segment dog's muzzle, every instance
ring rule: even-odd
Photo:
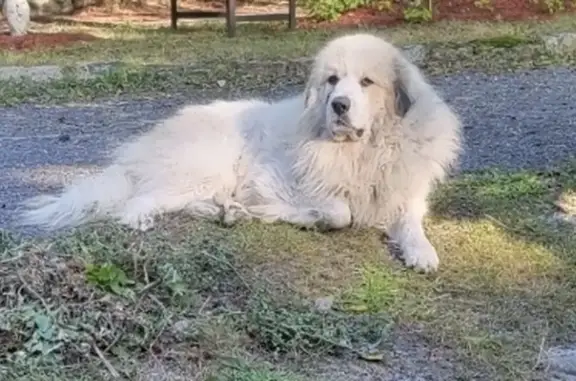
[[[356,141],[360,139],[364,135],[365,131],[364,129],[355,127],[349,123],[349,119],[345,116],[338,119],[334,124],[331,129],[334,140],[339,141],[343,141],[347,140]]]

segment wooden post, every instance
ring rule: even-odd
[[[176,30],[177,28],[177,18],[178,20],[177,13],[177,0],[170,0],[171,8],[171,25],[172,29]]]
[[[228,37],[234,37],[236,33],[236,0],[226,0],[226,20]]]
[[[296,0],[289,0],[289,29],[294,29],[296,26]]]

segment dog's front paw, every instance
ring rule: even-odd
[[[306,211],[303,225],[309,228],[317,229],[319,231],[326,231],[330,230],[330,225],[326,218],[321,211],[312,208]]]
[[[406,245],[403,249],[403,258],[406,266],[414,269],[419,272],[429,273],[437,270],[439,265],[439,259],[436,250],[428,240]]]

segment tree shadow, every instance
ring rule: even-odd
[[[555,256],[572,265],[576,264],[576,239],[574,235],[575,226],[569,222],[571,212],[560,209],[558,201],[567,193],[572,192],[576,189],[576,160],[557,164],[554,170],[538,171],[529,170],[517,171],[491,170],[462,174],[438,189],[431,201],[431,217],[459,221],[473,221],[488,220],[514,238],[538,244],[549,249]]]

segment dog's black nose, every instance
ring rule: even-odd
[[[349,98],[344,96],[340,96],[336,97],[332,100],[331,105],[335,113],[339,116],[341,116],[345,114],[350,108],[351,103]]]
[[[363,130],[365,129],[359,129],[355,131],[357,132],[356,133],[357,137],[361,138],[363,135],[365,131]]]

